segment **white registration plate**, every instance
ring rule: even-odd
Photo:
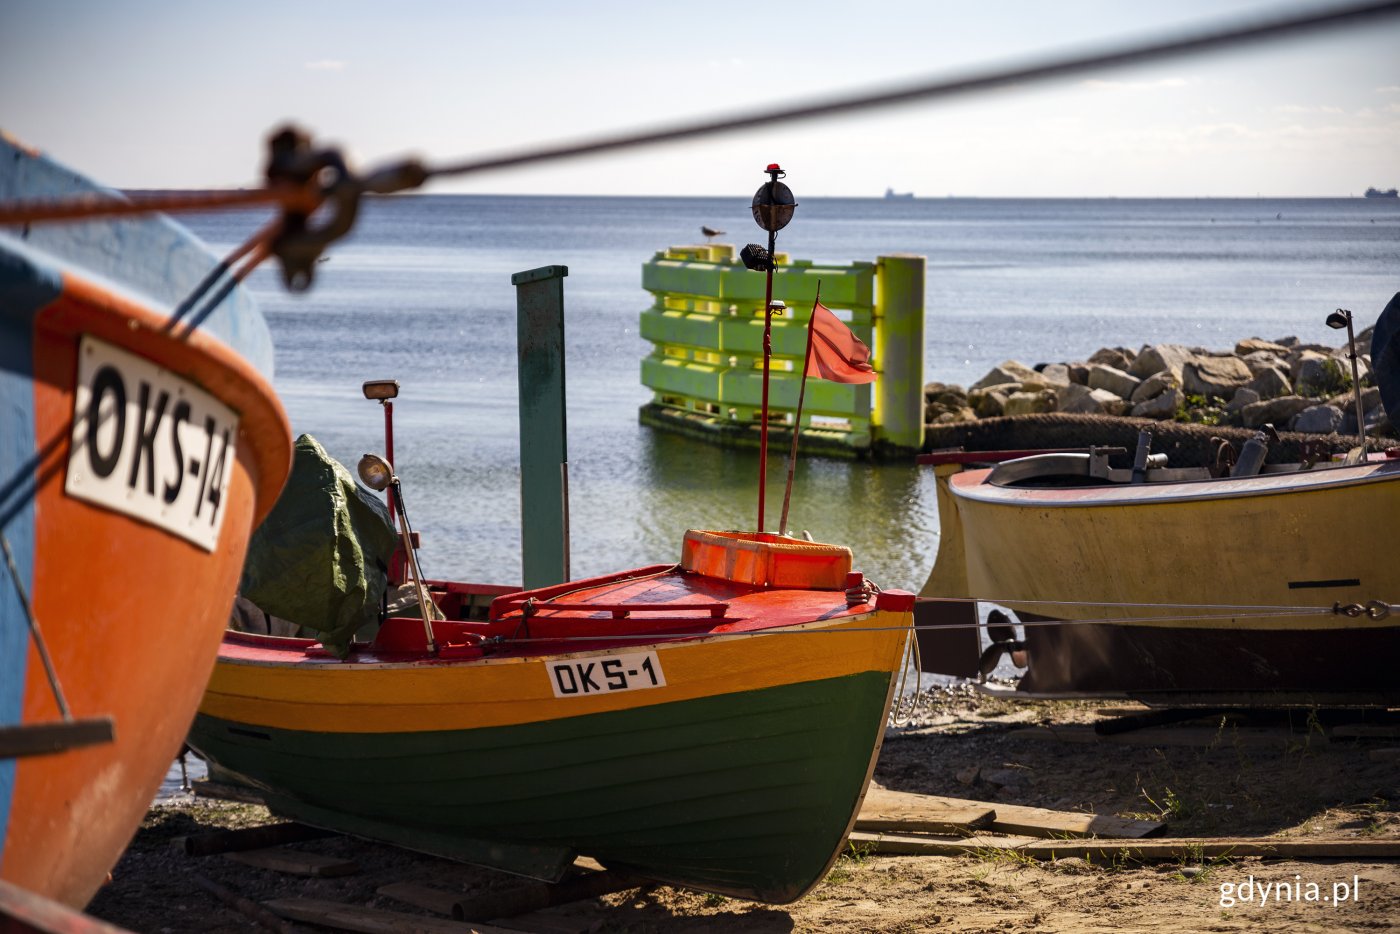
[[[645,652],[589,656],[551,662],[548,666],[554,697],[584,696],[660,687],[666,684],[659,660],[654,650]]]
[[[224,506],[234,455],[239,419],[235,412],[198,386],[140,357],[86,335],[80,343],[72,438],[65,485],[67,495],[99,505],[157,526],[212,552],[216,548],[225,510]]]

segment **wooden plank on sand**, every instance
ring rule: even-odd
[[[323,878],[350,875],[359,871],[359,866],[354,861],[281,847],[274,847],[226,854],[227,858],[254,867],[295,875]]]
[[[964,801],[890,791],[871,784],[864,800],[855,825],[857,830],[879,831],[890,830],[894,831],[957,834],[990,827],[997,814],[991,806],[978,802]]]
[[[901,824],[890,822],[877,826],[867,826],[864,821],[868,810],[874,809],[877,814],[894,813],[904,815],[916,815],[926,810],[936,819],[958,808],[984,808],[992,810],[993,820],[970,825],[972,829],[1035,837],[1091,837],[1137,839],[1161,833],[1165,825],[1159,821],[1125,819],[1113,816],[1051,810],[1042,808],[998,803],[993,805],[953,798],[894,791],[871,785],[856,825],[857,830],[906,832],[950,832],[926,829],[914,821]]]
[[[281,917],[364,934],[518,934],[510,929],[490,925],[441,919],[314,899],[289,898],[265,901],[263,905]]]
[[[852,833],[849,842],[882,854],[956,855],[1008,851],[1027,857],[1046,860],[1073,857],[1106,862],[1115,860],[1138,861],[1256,857],[1302,859],[1394,859],[1400,856],[1400,840],[1360,838],[1279,839],[1263,838],[1170,838],[1151,840],[1047,840],[1022,837],[937,838],[911,835]]]

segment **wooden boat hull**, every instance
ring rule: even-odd
[[[0,756],[0,879],[75,908],[86,905],[132,836],[182,743],[218,649],[252,529],[275,500],[289,468],[290,436],[286,418],[260,365],[270,365],[270,343],[262,319],[238,291],[188,326],[172,326],[175,304],[215,262],[196,242],[166,220],[141,220],[11,236],[0,230],[0,525],[19,580],[0,567],[0,725],[14,734],[63,720],[28,621],[37,622],[64,697],[75,718],[111,718],[115,740],[40,755]],[[219,481],[218,526],[194,530],[202,545],[143,519],[74,494],[70,474],[87,455],[116,458],[118,449],[142,446],[136,427],[104,408],[103,419],[126,427],[82,429],[85,412],[77,397],[86,353],[105,353],[116,379],[130,382],[130,401],[137,404],[138,384],[158,367],[163,386],[179,386],[178,395],[204,392],[238,415],[236,446]],[[4,141],[0,197],[72,194],[92,185]],[[144,473],[155,478],[161,442],[152,408],[143,409],[151,439]],[[138,472],[132,496],[139,497],[146,478]],[[159,479],[173,488],[184,481],[168,474]],[[216,489],[211,473],[196,478]]]
[[[988,472],[939,468],[945,541],[923,597],[979,597],[1014,609],[1022,621],[1027,667],[1018,690],[1035,694],[1109,694],[1161,701],[1393,704],[1400,700],[1400,629],[1395,618],[1339,615],[1331,607],[1394,600],[1400,581],[1389,544],[1400,523],[1400,461],[1375,460],[1365,465],[1233,479],[1137,485],[1036,488],[997,487],[985,482]]]
[[[560,663],[588,664],[590,652],[405,666],[360,659],[348,664],[279,661],[276,640],[229,636],[189,740],[209,761],[263,791],[273,811],[311,823],[540,878],[557,879],[579,853],[660,881],[778,904],[797,898],[823,877],[843,844],[874,765],[909,623],[907,611],[875,610],[848,614],[840,591],[831,594],[833,618],[760,634],[627,645],[628,654],[653,653],[665,684],[641,691],[555,696],[550,674]]]

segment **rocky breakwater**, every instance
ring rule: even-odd
[[[1011,359],[993,368],[970,388],[935,382],[925,386],[925,422],[931,431],[976,420],[1051,413],[1125,417],[1257,430],[1268,423],[1278,430],[1318,435],[1356,435],[1356,419],[1348,349],[1304,343],[1294,336],[1276,340],[1246,339],[1227,352],[1174,344],[1145,345],[1136,351],[1121,347],[1103,347],[1083,362],[1037,364],[1032,367]],[[1379,389],[1370,383],[1369,329],[1358,336],[1358,365],[1362,386],[1362,404],[1368,434],[1393,437],[1395,432],[1381,405]]]

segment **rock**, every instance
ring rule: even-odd
[[[1134,362],[1136,355],[1131,349],[1122,347],[1110,348],[1105,347],[1098,350],[1089,358],[1088,363],[1105,365],[1126,371]]]
[[[969,388],[969,392],[994,386],[1010,383],[1020,384],[1028,379],[1034,379],[1038,374],[1031,368],[1017,361],[1007,360],[987,373],[984,377]]]
[[[1067,365],[1071,384],[1087,386],[1088,378],[1088,365],[1081,363],[1072,363]]]
[[[933,381],[924,385],[925,401],[934,401],[944,394],[954,394],[966,398],[966,390],[958,384],[949,384]]]
[[[1068,856],[1054,859],[1052,865],[1059,871],[1071,874],[1078,874],[1090,871],[1090,864],[1082,857]]]
[[[1275,340],[1274,343],[1289,349],[1295,348],[1301,343],[1299,338],[1295,336],[1287,336]]]
[[[1350,377],[1342,361],[1331,355],[1311,350],[1304,350],[1292,359],[1292,376],[1294,385],[1298,394],[1313,397],[1323,397],[1330,396],[1346,388],[1350,383]]]
[[[980,771],[981,779],[991,784],[1003,787],[1012,786],[1022,786],[1030,782],[1031,777],[1027,769],[1000,768]]]
[[[1129,374],[1138,378],[1144,379],[1162,371],[1171,371],[1180,379],[1183,366],[1192,355],[1191,351],[1183,345],[1171,344],[1160,344],[1156,345],[1145,345],[1138,353],[1136,358],[1128,369]]]
[[[1240,341],[1235,345],[1234,354],[1241,357],[1260,351],[1280,355],[1286,355],[1289,350],[1285,346],[1257,338],[1251,338]]]
[[[1277,426],[1285,426],[1301,411],[1317,403],[1311,400],[1295,395],[1289,395],[1270,400],[1264,400],[1244,407],[1241,411],[1242,422],[1245,427],[1258,428],[1267,423]]]
[[[1091,389],[1104,389],[1123,399],[1130,399],[1141,381],[1122,370],[1115,367],[1103,364],[1091,364],[1089,368],[1088,385]]]
[[[1312,405],[1298,413],[1292,423],[1292,430],[1305,433],[1324,434],[1330,434],[1339,430],[1341,426],[1343,418],[1341,410],[1329,404]]]
[[[1258,351],[1240,357],[1252,373],[1257,375],[1260,370],[1268,368],[1278,368],[1282,370],[1288,370],[1287,356],[1262,351]]]
[[[1072,382],[1068,365],[1061,363],[1051,363],[1037,369],[1043,379],[1052,385],[1059,386],[1066,385]]]
[[[980,389],[970,390],[968,396],[968,406],[973,408],[979,418],[997,417],[1003,414],[1005,404],[1010,395],[1021,390],[1019,383],[996,385]]]
[[[942,412],[932,417],[926,417],[926,425],[937,425],[954,424],[962,422],[974,421],[978,418],[975,411],[967,406],[960,409]]]
[[[1054,391],[1048,388],[1035,391],[1028,391],[1016,392],[1007,397],[1002,408],[1002,414],[1006,416],[1037,414],[1057,411],[1057,397]]]
[[[1093,389],[1077,384],[1071,384],[1066,387],[1062,387],[1058,392],[1059,411],[1073,413],[1098,414],[1121,414],[1127,410],[1129,403],[1112,393],[1102,389]]]
[[[1361,395],[1363,412],[1369,413],[1381,404],[1380,387],[1363,387]],[[1354,411],[1355,403],[1353,392],[1348,391],[1327,399],[1328,403],[1344,411]]]
[[[980,769],[976,766],[971,766],[955,773],[956,780],[965,785],[971,786],[978,782],[979,774]]]
[[[1257,394],[1259,399],[1269,399],[1292,394],[1293,388],[1287,376],[1279,366],[1270,366],[1253,371],[1253,377],[1242,389],[1247,389]]]
[[[1164,370],[1153,375],[1142,381],[1134,392],[1130,401],[1136,404],[1141,403],[1157,396],[1169,389],[1180,388],[1180,379],[1171,370]]]
[[[1194,355],[1184,364],[1182,370],[1182,385],[1186,395],[1199,395],[1207,399],[1218,398],[1228,401],[1237,389],[1249,382],[1252,376],[1247,366],[1236,357],[1210,357]]]
[[[1237,390],[1234,396],[1226,406],[1225,411],[1232,414],[1240,411],[1246,406],[1261,401],[1261,395],[1255,390],[1247,386]]]
[[[1170,387],[1163,391],[1133,406],[1130,413],[1133,417],[1151,418],[1161,420],[1174,418],[1179,409],[1184,406],[1184,395],[1178,387]]]
[[[1356,352],[1361,355],[1370,355],[1371,349],[1371,345],[1374,329],[1374,325],[1365,329],[1356,335],[1355,341],[1356,345]]]

